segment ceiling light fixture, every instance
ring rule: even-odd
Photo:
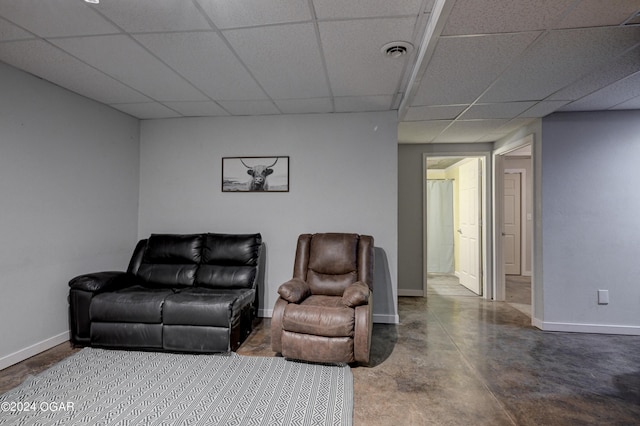
[[[94,4],[99,4],[100,0],[83,0],[87,3]]]
[[[410,43],[402,41],[395,41],[386,44],[381,48],[381,52],[386,56],[392,58],[398,58],[410,53],[414,46]]]

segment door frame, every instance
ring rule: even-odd
[[[441,157],[457,157],[464,158],[473,157],[482,159],[481,206],[481,243],[480,252],[482,257],[481,262],[482,294],[481,298],[494,299],[494,277],[493,273],[494,258],[493,241],[491,237],[494,233],[493,228],[493,198],[492,186],[494,172],[493,165],[493,157],[491,152],[485,151],[443,151],[441,152],[423,152],[422,157],[422,222],[423,268],[422,290],[423,297],[427,297],[427,252],[426,217],[427,159]]]
[[[536,226],[538,215],[536,201],[536,179],[540,179],[536,175],[535,155],[537,155],[533,133],[526,136],[498,149],[493,152],[493,175],[494,179],[493,194],[494,205],[493,212],[493,223],[494,227],[493,240],[493,255],[494,263],[493,267],[495,272],[494,287],[495,300],[504,301],[506,297],[506,285],[504,264],[502,260],[503,256],[502,229],[503,218],[504,174],[505,171],[504,160],[505,155],[511,152],[526,146],[531,146],[532,153],[531,157],[534,183],[534,207],[532,211],[534,227],[531,244],[532,244],[531,275],[531,294],[532,324],[534,321],[535,313],[536,269],[537,271],[536,255],[537,245],[536,230]]]

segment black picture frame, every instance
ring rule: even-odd
[[[289,192],[289,156],[249,156],[247,157],[222,157],[222,192]]]

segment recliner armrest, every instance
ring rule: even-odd
[[[135,275],[119,271],[106,271],[100,272],[80,275],[74,278],[69,281],[69,287],[73,290],[80,290],[94,293],[98,293],[108,291],[112,291],[131,286],[135,284],[141,284],[142,280]]]
[[[307,283],[302,280],[297,278],[294,278],[282,284],[278,289],[278,294],[285,300],[291,303],[299,303],[303,300],[307,298],[311,293],[310,289]]]
[[[368,304],[370,292],[369,288],[364,282],[358,281],[348,286],[343,293],[342,300],[343,304],[348,307],[352,307],[364,305]]]

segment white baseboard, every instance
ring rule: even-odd
[[[373,314],[373,323],[397,324],[399,323],[399,316],[397,315],[377,314]],[[259,309],[258,316],[262,318],[271,318],[273,313],[273,309]]]
[[[273,309],[258,309],[258,317],[265,318],[271,318],[273,313]]]
[[[373,322],[375,323],[392,324],[399,324],[399,317],[396,313],[396,315],[382,314],[373,314]]]
[[[0,358],[0,370],[4,369],[10,366],[25,360],[33,356],[52,348],[69,340],[69,332],[68,330],[64,332],[15,352]]]
[[[398,289],[398,296],[415,297],[424,297],[425,293],[422,289],[418,290],[410,289]]]
[[[546,322],[533,318],[532,321],[532,325],[544,331],[571,332],[581,333],[604,334],[627,335],[640,335],[640,326],[611,325],[589,324],[570,323]]]

